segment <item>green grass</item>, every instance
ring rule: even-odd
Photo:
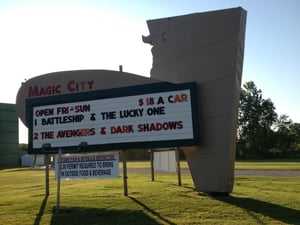
[[[273,159],[275,160],[269,160],[249,161],[236,161],[235,166],[236,169],[241,169],[248,170],[246,169],[274,170],[300,170],[300,159],[292,159],[286,160],[288,159],[282,160],[277,160]],[[128,167],[131,168],[150,168],[150,162],[146,161],[134,161],[132,162],[128,162]],[[188,168],[188,165],[186,161],[182,161],[181,160],[180,165],[182,169]]]
[[[270,160],[250,161],[236,161],[235,166],[236,169],[247,169],[274,170],[300,170],[300,159],[292,159],[286,160],[288,159],[282,160],[277,160],[273,159],[275,160]]]
[[[183,224],[187,225],[198,224],[300,224],[300,178],[264,177],[236,177],[234,191],[230,197],[224,197],[214,198],[205,194],[194,191],[191,177],[187,174],[182,175],[182,187],[177,186],[177,178],[175,174],[157,174],[155,182],[150,181],[150,174],[128,174],[128,197],[123,196],[123,178],[115,179],[81,180],[71,181],[61,181],[60,214],[55,214],[56,196],[56,183],[53,170],[50,174],[50,196],[45,199],[45,172],[41,170],[33,170],[26,168],[0,169],[0,224],[21,225],[57,225],[66,224],[70,225],[117,224],[133,225],[170,224]]]

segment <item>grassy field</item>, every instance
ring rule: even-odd
[[[41,170],[32,170],[28,168],[16,168],[14,169],[0,169],[0,224],[19,225],[60,225],[64,224],[73,225],[114,224],[132,225],[183,224],[187,225],[198,224],[300,224],[300,178],[268,177],[236,177],[234,190],[230,197],[222,197],[216,198],[194,191],[192,180],[189,174],[182,174],[182,187],[177,186],[177,176],[173,174],[160,174],[156,176],[156,182],[151,182],[149,174],[128,174],[128,197],[123,196],[123,178],[115,179],[81,180],[73,181],[61,181],[60,214],[55,214],[56,196],[56,182],[53,171],[50,172],[50,196],[46,198],[44,185],[45,181],[45,172]],[[132,163],[128,163],[128,167],[131,167]]]
[[[300,170],[300,159],[291,159],[287,160],[269,160],[249,161],[236,161],[235,166],[236,169],[240,169],[245,170],[249,169],[254,170]],[[150,166],[150,162],[145,161],[141,162],[142,161],[139,161],[135,162],[128,162],[128,167],[131,168],[149,168]],[[181,168],[188,168],[188,165],[186,161],[181,161]]]
[[[253,169],[272,170],[300,170],[300,159],[278,160],[280,159],[276,160],[270,160],[250,161],[236,161],[235,166],[236,169]]]

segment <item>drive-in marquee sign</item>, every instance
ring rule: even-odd
[[[51,147],[50,151],[57,152],[60,147],[65,151],[77,149],[80,143],[85,142],[87,145],[84,151],[91,151],[125,149],[140,148],[167,147],[199,145],[199,128],[197,98],[197,83],[173,84],[166,82],[157,83],[95,91],[64,95],[30,99],[26,99],[26,116],[29,127],[29,153],[35,154],[44,152],[43,146],[47,143]]]

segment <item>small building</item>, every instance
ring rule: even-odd
[[[15,104],[12,104],[0,103],[0,168],[6,167],[9,166],[19,166],[20,164],[20,160],[21,152],[19,148],[18,131],[18,118]]]
[[[30,167],[37,165],[35,166],[40,166],[45,165],[45,156],[43,155],[32,155],[26,154],[21,157],[21,166],[32,166]]]

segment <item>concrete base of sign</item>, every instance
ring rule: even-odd
[[[201,147],[190,147],[184,149],[195,186],[197,191],[216,193],[227,193],[232,192],[234,179],[235,148],[238,106],[240,92],[243,58],[246,17],[246,11],[241,8],[223,10],[152,20],[148,21],[150,36],[144,37],[144,41],[152,45],[153,63],[151,78],[177,83],[197,81],[199,87],[198,92],[202,142]]]

